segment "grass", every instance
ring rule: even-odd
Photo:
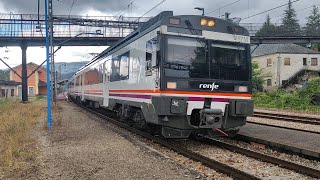
[[[320,106],[314,106],[310,104],[311,98],[311,96],[315,93],[320,93],[320,79],[315,80],[309,81],[308,86],[306,89],[298,90],[290,92],[286,92],[285,90],[279,90],[266,93],[257,92],[253,95],[256,107],[272,108],[283,109],[297,110],[312,111],[320,111]]]
[[[41,100],[46,99],[46,96],[42,95],[37,95],[36,98],[36,100]]]
[[[24,167],[34,159],[35,155],[35,149],[34,151],[35,142],[32,138],[30,133],[34,128],[40,117],[43,117],[45,113],[44,109],[45,105],[45,101],[33,101],[27,104],[23,104],[18,101],[0,100],[0,162],[0,177],[1,179],[1,174],[5,174],[9,172],[13,172],[20,169]]]

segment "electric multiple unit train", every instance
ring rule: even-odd
[[[253,115],[253,103],[251,99],[251,74],[250,51],[250,38],[247,30],[228,19],[220,19],[212,17],[192,15],[173,16],[173,12],[165,11],[145,23],[139,28],[113,46],[107,49],[78,71],[69,82],[69,93],[71,98],[96,108],[104,108],[114,111],[121,121],[130,121],[140,128],[151,127],[157,127],[158,131],[166,138],[188,138],[190,134],[206,134],[215,135],[220,133],[231,135],[236,133],[246,122],[247,116]]]

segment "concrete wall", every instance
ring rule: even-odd
[[[280,85],[282,85],[282,81],[284,80],[288,80],[289,79],[297,73],[302,70],[306,70],[319,71],[320,73],[320,54],[269,54],[271,55],[267,55],[256,57],[252,57],[252,61],[258,63],[260,69],[262,69],[263,74],[264,78],[266,81],[264,85],[265,89],[271,89],[276,88]],[[317,58],[318,60],[318,65],[316,66],[311,66],[311,58]],[[284,65],[285,58],[290,58],[290,65]],[[267,66],[267,59],[271,59],[272,62],[270,67]],[[271,82],[271,86],[267,87],[267,79],[271,79],[272,83]],[[303,58],[307,58],[307,65],[303,65]]]

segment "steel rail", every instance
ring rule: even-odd
[[[174,144],[165,140],[151,135],[145,132],[139,130],[135,128],[129,126],[114,119],[88,108],[81,105],[77,104],[78,105],[85,110],[101,118],[119,126],[120,127],[130,131],[143,137],[153,141],[154,142],[172,150],[173,150],[178,153],[195,161],[196,161],[200,162],[208,167],[216,170],[223,173],[228,174],[228,175],[237,179],[251,180],[257,180],[262,178],[260,178],[232,167],[215,160],[209,158],[193,152],[180,146]]]
[[[305,166],[295,163],[288,161],[283,160],[275,157],[264,154],[250,150],[241,147],[228,143],[217,140],[205,138],[200,141],[202,142],[211,145],[217,146],[221,148],[236,152],[252,158],[259,159],[265,162],[271,163],[287,169],[293,170],[299,173],[313,177],[318,178],[320,178],[320,170],[319,170]]]
[[[286,121],[293,122],[297,122],[306,124],[319,125],[320,125],[320,118],[310,117],[304,117],[292,115],[277,114],[273,113],[258,112],[254,112],[254,117],[264,118],[268,118],[276,120]]]
[[[255,124],[260,125],[272,127],[274,127],[278,128],[291,130],[305,132],[315,134],[320,134],[320,132],[313,131],[302,129],[287,127],[282,126],[274,125],[263,123],[256,122],[250,121],[247,120],[247,123]]]

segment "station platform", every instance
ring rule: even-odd
[[[247,123],[244,127],[243,126],[236,137],[245,140],[260,143],[278,149],[285,150],[310,157],[320,159],[320,135],[311,133],[304,132],[274,127],[270,127],[266,126]]]

